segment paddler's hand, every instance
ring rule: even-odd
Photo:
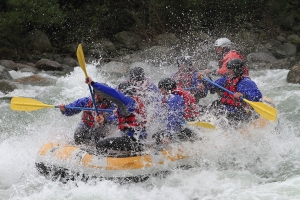
[[[240,99],[240,97],[243,97],[243,94],[239,92],[235,92],[237,93],[234,93],[233,97],[234,95],[234,98]]]
[[[197,75],[198,79],[203,79],[204,75],[204,74],[200,72],[199,71]]]
[[[117,114],[117,109],[116,107],[113,111],[113,114]]]
[[[201,91],[203,92],[205,89],[205,88],[204,84],[201,83],[197,85],[197,88]]]
[[[65,112],[66,111],[65,104],[59,104],[58,107],[62,112]]]
[[[92,83],[92,79],[89,77],[88,76],[85,80],[86,85],[87,84],[91,84]]]
[[[98,115],[97,117],[96,115],[96,122],[99,122],[97,123],[103,124],[104,120],[104,117],[102,115]]]
[[[166,145],[170,143],[171,143],[171,138],[166,136],[162,138],[161,141],[162,144]]]

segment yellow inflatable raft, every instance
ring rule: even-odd
[[[50,143],[50,142],[43,145],[38,152],[36,160],[36,166],[39,172],[50,178],[55,179],[59,178],[61,180],[72,180],[80,178],[83,180],[93,177],[97,178],[114,179],[125,179],[137,181],[140,181],[149,177],[149,175],[154,175],[166,172],[172,169],[186,165],[189,158],[189,155],[182,150],[179,144],[175,145],[176,147],[166,149],[164,150],[158,150],[154,148],[150,148],[144,152],[133,153],[129,152],[111,152],[107,155],[97,154],[94,150],[80,148],[79,146],[66,144],[62,145],[55,143]]]

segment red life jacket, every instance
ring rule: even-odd
[[[95,127],[96,123],[95,125],[95,118],[96,114],[95,111],[84,111],[82,117],[82,121],[89,127]],[[111,106],[110,102],[106,100],[104,100],[100,103],[98,103],[96,104],[97,108],[104,109],[105,109]],[[93,102],[94,101],[90,100],[87,105],[86,107],[88,108],[92,108],[94,107]]]
[[[226,52],[222,59],[220,68],[217,72],[217,74],[223,75],[227,73],[227,68],[226,66],[229,61],[236,58],[243,60],[241,61],[245,61],[245,60],[241,53],[237,51],[233,50]],[[243,71],[243,76],[249,76],[249,71],[247,66],[245,65],[243,69],[244,73]]]
[[[198,116],[198,113],[196,107],[195,98],[191,95],[189,91],[183,90],[182,88],[178,87],[172,91],[172,94],[177,94],[183,97],[185,106],[184,111],[184,117],[186,120],[191,119],[192,119]]]
[[[221,99],[221,103],[228,105],[234,106],[238,108],[244,107],[245,103],[241,100],[233,97],[233,95],[225,91],[224,90],[223,97]],[[233,93],[237,92],[237,87],[238,83],[242,80],[243,77],[239,76],[241,77],[234,78],[232,79],[228,78],[225,83],[225,85],[224,87],[230,91],[234,92]]]
[[[179,71],[174,74],[173,77],[178,87],[185,88],[193,87],[192,86],[192,79],[193,73],[196,71],[192,70],[194,71]]]
[[[136,102],[137,104],[137,108],[135,109],[135,113],[131,113],[131,114],[127,116],[123,116],[118,112],[117,111],[118,121],[118,128],[121,130],[138,127],[144,128],[145,126],[146,120],[145,111],[145,107],[142,101],[136,96],[132,96]]]

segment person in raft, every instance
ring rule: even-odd
[[[99,141],[96,145],[97,150],[101,153],[108,153],[112,151],[124,151],[137,152],[143,150],[143,140],[147,139],[147,134],[144,127],[146,122],[144,114],[145,112],[145,107],[143,103],[136,94],[136,88],[132,86],[129,82],[123,82],[119,84],[118,89],[115,89],[94,81],[89,77],[84,82],[91,85],[95,91],[101,93],[101,95],[113,102],[118,106],[115,112],[118,123],[118,128],[121,133],[121,137],[116,137],[106,138]]]
[[[95,145],[102,138],[106,137],[109,133],[111,126],[111,122],[110,118],[113,118],[112,113],[106,112],[100,112],[96,113],[95,111],[89,110],[85,110],[82,115],[81,120],[76,129],[74,135],[74,140],[76,145],[79,145],[83,144],[88,145]],[[95,108],[91,97],[84,97],[77,100],[67,105],[63,104],[59,104],[58,106],[62,114],[66,116],[72,116],[81,112],[81,110],[70,109],[65,107],[76,107],[91,108]],[[117,107],[113,103],[105,98],[98,92],[94,91],[94,95],[97,108],[102,109],[114,109]]]
[[[243,56],[239,51],[235,50],[233,50],[231,46],[232,42],[227,38],[220,38],[216,40],[214,44],[216,55],[217,55],[219,60],[218,65],[219,69],[218,70],[214,70],[212,71],[208,69],[205,70],[205,74],[208,75],[210,74],[215,75],[222,76],[226,76],[228,71],[226,66],[229,61],[233,59],[240,59],[244,62],[243,71],[243,76],[249,76],[249,72],[248,68],[245,64],[245,60]]]
[[[228,118],[229,124],[237,125],[241,122],[246,121],[257,118],[258,116],[251,106],[241,99],[242,97],[250,101],[257,102],[262,101],[262,94],[255,83],[249,77],[244,75],[244,62],[240,59],[231,59],[227,64],[228,76],[217,79],[215,83],[225,88],[234,93],[234,95],[220,89],[216,86],[210,83],[206,84],[211,93],[219,92],[219,99],[213,102],[210,107],[210,111],[217,116],[224,114]],[[201,78],[204,75],[200,75]]]
[[[141,67],[135,67],[131,69],[129,74],[129,78],[128,82],[130,82],[136,89],[137,90],[136,95],[142,98],[143,98],[143,102],[148,105],[155,103],[153,102],[158,102],[159,92],[159,90],[155,84],[151,82],[149,78],[146,78],[144,69]]]
[[[160,113],[161,117],[164,117],[167,124],[163,130],[156,133],[152,136],[155,140],[157,144],[162,144],[160,143],[166,144],[172,142],[185,140],[192,139],[195,135],[190,129],[183,127],[182,123],[185,121],[190,121],[194,120],[197,115],[195,100],[193,96],[189,92],[182,89],[182,88],[178,87],[174,79],[170,78],[165,78],[160,80],[158,84],[160,91],[163,96],[162,103],[162,108],[160,109]]]
[[[193,68],[193,65],[191,56],[181,56],[177,58],[178,71],[170,77],[175,80],[178,87],[189,90],[192,95],[194,96],[196,103],[198,103],[200,99],[206,97],[207,95],[207,91],[204,87],[200,89],[196,86],[201,86],[204,82],[200,79],[198,79],[198,71]]]

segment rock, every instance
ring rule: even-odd
[[[59,63],[55,61],[52,61],[48,59],[42,59],[38,61],[35,65],[36,68],[42,70],[49,71],[53,71],[57,70],[58,71],[62,71],[63,69],[62,65]]]
[[[173,47],[179,44],[180,42],[180,40],[172,33],[163,33],[165,34],[161,34],[155,37],[155,44],[158,46]]]
[[[13,79],[6,68],[0,65],[0,79],[8,80],[12,80]]]
[[[29,69],[29,68],[33,69],[30,71],[34,71],[36,72],[39,70],[34,67],[31,66],[33,65],[29,65],[21,63],[15,63],[15,67],[17,71],[18,69],[20,71],[25,68]]]
[[[109,54],[117,50],[116,49],[116,48],[114,44],[109,40],[105,38],[104,38],[100,40],[95,42],[93,48],[95,49],[99,49]]]
[[[76,52],[78,45],[77,43],[73,43],[71,44],[67,44],[62,47],[63,52],[67,53],[71,53],[74,54]]]
[[[61,64],[69,65],[67,66],[74,67],[79,66],[79,64],[77,60],[73,58],[69,57],[67,57],[63,59],[63,63]]]
[[[16,89],[17,89],[16,85],[15,85],[12,83],[6,80],[0,80],[0,91],[6,94]]]
[[[265,64],[265,68],[272,69],[290,69],[292,66],[292,64],[290,60],[286,58],[284,59],[279,59],[274,62],[269,63]]]
[[[30,49],[36,50],[40,52],[48,52],[52,51],[52,48],[51,43],[47,35],[43,32],[39,30],[34,30],[27,35],[25,39],[26,43],[26,44],[29,48]]]
[[[252,53],[248,54],[247,59],[248,62],[267,62],[265,63],[271,62],[275,62],[277,60],[273,55],[263,52],[260,52],[256,53]]]
[[[134,50],[144,49],[145,48],[145,44],[139,36],[131,32],[127,31],[125,31],[117,33],[114,37],[119,46],[127,49]]]
[[[149,62],[156,66],[166,62],[170,63],[174,63],[175,61],[175,57],[179,56],[178,55],[178,52],[175,50],[167,47],[159,46],[154,46],[150,48],[138,53],[138,55],[141,61],[147,60],[147,62]]]
[[[287,82],[290,83],[296,83],[300,84],[300,64],[295,66],[288,72],[287,78]]]
[[[17,70],[16,65],[15,67],[15,62],[14,62],[10,60],[0,60],[0,65],[4,66],[6,69],[11,70]]]
[[[287,40],[291,43],[296,45],[300,45],[300,37],[299,36],[294,34],[295,35],[289,35],[287,38]]]
[[[277,36],[276,39],[281,42],[284,43],[286,40],[286,38],[280,35],[281,36]]]
[[[18,71],[23,72],[30,72],[35,74],[39,72],[38,71],[36,68],[32,67],[26,67],[21,69]]]
[[[44,78],[38,75],[33,75],[31,76],[24,77],[17,79],[15,79],[15,82],[22,83],[22,84],[26,84],[42,86],[51,85],[55,83],[55,80],[47,78]]]
[[[275,52],[275,56],[278,58],[284,58],[292,56],[295,56],[297,52],[297,49],[295,45],[290,43],[285,43],[279,47]]]
[[[111,80],[116,78],[127,77],[129,73],[129,66],[126,64],[125,63],[112,61],[112,62],[107,63],[102,66],[100,66],[102,74],[103,72],[106,79],[107,80]]]

